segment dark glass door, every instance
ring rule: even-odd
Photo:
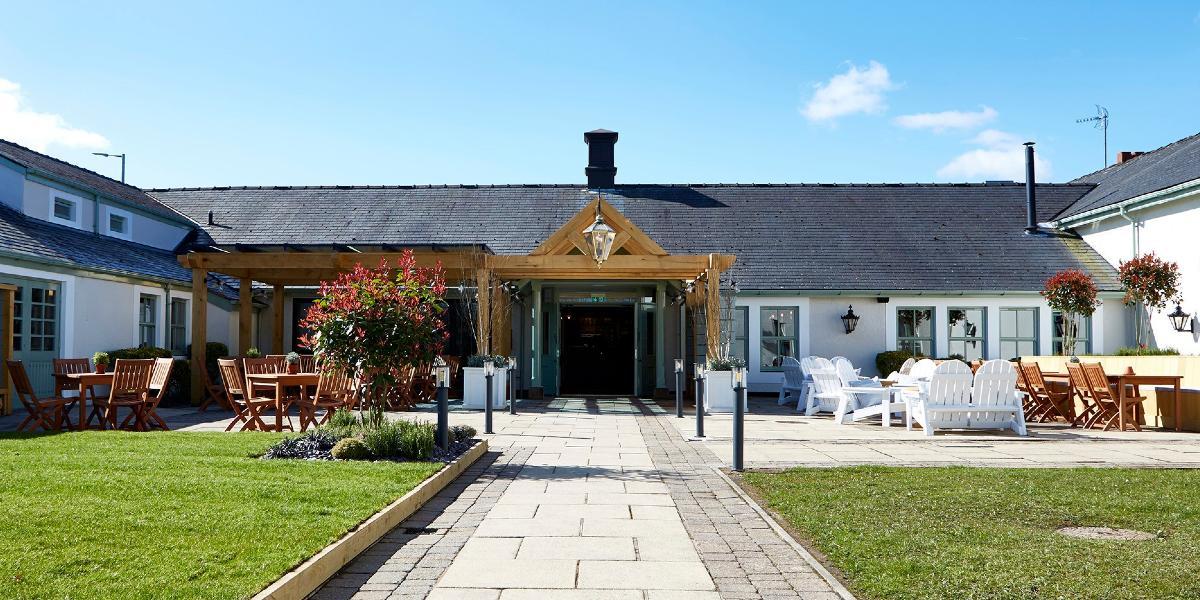
[[[588,394],[627,395],[634,393],[635,353],[634,311],[628,306],[575,306],[563,305],[561,309],[561,371],[562,393],[570,395]]]

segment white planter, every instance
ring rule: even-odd
[[[732,371],[707,371],[705,377],[704,396],[707,412],[714,413],[732,413],[734,409],[735,393],[732,387]],[[744,409],[748,410],[748,398],[743,405]]]
[[[486,379],[483,367],[463,367],[464,379],[463,408],[484,409],[486,401]],[[507,369],[497,368],[493,376],[493,409],[505,408],[506,404],[506,395]]]

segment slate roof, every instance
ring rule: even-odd
[[[191,287],[191,272],[180,265],[174,252],[59,225],[27,216],[7,206],[0,205],[0,254],[68,267],[136,277],[145,277],[176,282]],[[210,279],[210,291],[230,299],[237,297],[217,279]]]
[[[993,184],[804,184],[620,185],[603,197],[672,254],[732,253],[738,256],[732,273],[742,290],[854,291],[1038,291],[1051,274],[1066,267],[1091,271],[1102,290],[1119,290],[1113,267],[1082,241],[1068,234],[1025,235],[1025,186]],[[202,225],[200,245],[264,244],[436,245],[485,244],[497,254],[527,254],[591,200],[595,193],[577,185],[512,185],[508,186],[248,187],[147,190],[157,200],[204,225],[212,210],[215,226]],[[1039,222],[1046,221],[1091,191],[1092,185],[1039,184]]]
[[[1115,164],[1101,170],[1078,178],[1070,183],[1095,184],[1095,188],[1061,212],[1055,219],[1062,219],[1097,209],[1114,205],[1126,200],[1200,178],[1200,132],[1158,149],[1138,156],[1121,164]]]
[[[148,212],[180,221],[179,215],[160,204],[142,190],[83,168],[35,151],[10,141],[0,139],[0,156],[34,171],[38,171],[80,186],[129,203]]]

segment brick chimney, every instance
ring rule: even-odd
[[[1117,153],[1116,164],[1121,164],[1133,159],[1134,158],[1143,154],[1145,152],[1137,151],[1120,151]]]
[[[584,133],[585,142],[588,146],[588,154],[589,162],[585,170],[588,188],[595,189],[611,189],[615,187],[615,175],[617,170],[615,166],[614,147],[618,137],[617,132],[602,129],[598,129]]]

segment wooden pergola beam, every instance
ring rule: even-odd
[[[206,391],[205,380],[207,332],[208,293],[207,278],[208,272],[202,269],[192,269],[191,346],[191,398],[194,404],[203,402]]]

